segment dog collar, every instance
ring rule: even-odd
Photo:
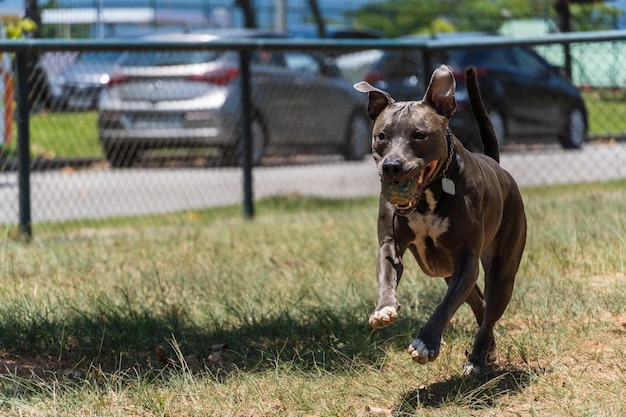
[[[455,195],[455,183],[447,176],[449,168],[453,158],[454,152],[454,143],[452,139],[452,132],[448,127],[446,137],[448,148],[448,154],[444,169],[443,168],[441,182],[442,186],[442,190],[447,194],[451,195]]]

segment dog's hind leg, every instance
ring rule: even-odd
[[[464,368],[463,374],[468,374],[477,372],[483,367],[496,361],[497,357],[497,350],[493,332],[494,325],[502,316],[511,298],[516,270],[512,270],[506,262],[501,262],[500,258],[496,258],[491,260],[485,271],[485,288],[486,304],[484,317],[478,331],[475,336],[472,351]]]
[[[513,234],[514,238],[506,240],[498,239],[500,245],[492,251],[488,250],[484,253],[482,261],[485,269],[485,297],[486,301],[484,318],[475,337],[472,352],[462,373],[467,374],[478,372],[480,368],[496,361],[497,357],[497,350],[493,332],[494,325],[502,316],[511,299],[516,275],[520,263],[525,242],[525,221],[519,226],[523,228],[523,233],[518,230]]]

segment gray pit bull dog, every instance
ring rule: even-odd
[[[354,85],[356,89],[369,95],[368,114],[374,122],[372,148],[382,185],[379,207],[378,226],[379,249],[377,261],[378,296],[376,309],[368,320],[372,328],[382,328],[397,320],[399,307],[396,292],[403,271],[402,258],[407,248],[411,251],[423,271],[429,276],[444,277],[448,285],[444,298],[418,333],[408,350],[413,360],[421,364],[434,361],[439,356],[442,332],[463,302],[469,303],[479,327],[463,373],[470,374],[495,361],[497,354],[493,333],[494,326],[503,314],[511,298],[515,279],[526,241],[526,220],[522,198],[514,179],[500,166],[497,139],[481,98],[475,68],[466,69],[468,93],[472,110],[479,126],[485,154],[472,154],[449,131],[448,124],[456,109],[454,76],[447,66],[443,65],[435,70],[422,101],[397,102],[387,93],[363,81]],[[484,294],[477,285],[480,261],[485,271]]]

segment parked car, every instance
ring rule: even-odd
[[[49,77],[50,89],[52,97],[53,107],[57,109],[78,110],[96,109],[100,90],[108,83],[110,74],[115,62],[122,53],[117,51],[86,51],[78,54],[74,60],[57,73]]]
[[[434,52],[426,67],[432,69],[443,63],[452,66],[457,82],[457,110],[450,123],[451,129],[468,148],[475,150],[479,148],[480,140],[477,127],[468,104],[465,82],[464,69],[473,64],[477,69],[482,96],[501,144],[517,139],[556,137],[564,148],[580,148],[586,139],[588,126],[586,106],[579,91],[562,73],[560,69],[551,65],[530,47],[512,47],[502,48],[490,47],[479,49],[453,49]],[[388,51],[371,67],[364,79],[371,84],[388,92],[397,100],[418,100],[422,98],[425,85],[431,74],[424,74],[424,59],[421,51],[408,49]],[[487,37],[474,35],[478,43]],[[403,39],[410,40],[410,36]]]
[[[147,150],[165,148],[211,147],[221,150],[223,161],[228,164],[240,164],[242,160],[242,125],[239,56],[238,52],[204,49],[188,51],[182,50],[126,52],[119,60],[99,101],[99,133],[108,161],[115,167],[129,166]],[[370,122],[366,115],[366,100],[341,75],[333,60],[320,54],[297,51],[258,51],[251,56],[252,122],[252,163],[259,164],[266,153],[285,152],[324,152],[341,153],[347,160],[362,159],[370,150]],[[169,41],[208,42],[212,40],[247,37],[275,37],[280,35],[269,32],[245,30],[196,34],[182,34],[148,37],[152,41]]]
[[[350,50],[336,49],[326,51],[326,53],[333,56],[336,64],[340,69],[344,77],[354,84],[355,83],[363,80],[363,76],[372,63],[379,59],[382,54],[382,50]],[[339,40],[355,40],[380,39],[384,38],[384,34],[376,29],[369,28],[338,25],[327,25],[325,28],[325,35],[326,39]],[[312,24],[307,24],[289,28],[289,35],[298,38],[308,39],[315,38],[319,38],[318,28]]]

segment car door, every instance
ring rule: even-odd
[[[515,82],[517,86],[517,97],[512,97],[511,101],[515,107],[514,112],[514,120],[519,134],[526,135],[539,135],[552,133],[560,116],[558,92],[554,90],[553,79],[553,71],[550,66],[530,51],[524,48],[511,48],[511,61],[515,63]]]
[[[324,62],[324,59],[332,59],[321,55],[316,55],[300,51],[292,51],[284,53],[287,67],[296,74],[294,78],[294,95],[293,100],[297,103],[297,107],[302,113],[298,114],[298,132],[302,136],[300,140],[302,144],[332,147],[344,142],[345,137],[343,133],[348,121],[348,115],[352,110],[347,103],[345,91],[337,85],[342,81],[338,76],[339,70],[335,67]]]
[[[252,75],[251,96],[254,109],[260,114],[269,131],[269,142],[267,146],[272,147],[285,144],[289,134],[293,108],[291,102],[293,75],[286,67],[283,53],[279,51],[272,51],[260,50],[251,55],[251,71]]]
[[[341,95],[334,86],[332,77],[328,77],[323,74],[323,63],[311,54],[299,51],[286,51],[281,55],[285,65],[275,68],[275,75],[274,89],[266,88],[267,93],[267,104],[264,109],[269,119],[270,128],[271,144],[275,146],[297,146],[304,147],[324,145],[329,146],[345,136],[341,133],[347,123],[346,110],[342,108],[342,100]]]

